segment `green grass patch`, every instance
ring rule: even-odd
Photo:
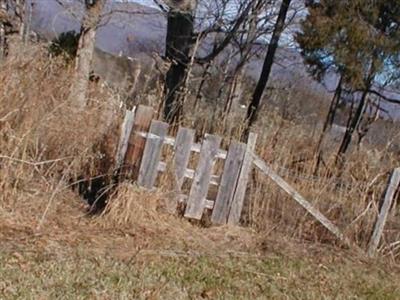
[[[400,299],[399,278],[394,275],[375,268],[371,269],[365,264],[347,262],[328,266],[316,264],[308,258],[288,258],[283,256],[251,257],[167,256],[139,254],[130,261],[120,259],[110,256],[97,256],[80,249],[69,255],[57,255],[57,253],[44,253],[26,252],[26,254],[18,254],[14,252],[0,251],[0,299],[7,299],[133,299],[199,299],[203,298],[216,299]]]

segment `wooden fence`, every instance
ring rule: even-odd
[[[342,242],[347,246],[358,247],[346,238],[338,227],[329,220],[261,159],[254,153],[257,136],[251,132],[247,144],[232,141],[227,150],[220,149],[221,137],[207,133],[199,144],[194,141],[195,134],[194,130],[182,127],[178,129],[176,137],[168,136],[169,124],[159,121],[153,120],[153,109],[145,106],[139,106],[131,111],[127,111],[121,129],[121,135],[116,156],[117,169],[121,169],[127,164],[134,179],[144,188],[153,189],[159,174],[168,171],[172,172],[174,179],[174,185],[177,192],[176,201],[185,203],[184,217],[201,220],[205,209],[211,210],[211,220],[213,224],[238,224],[240,219],[251,169],[255,166],[274,181],[281,189],[287,193],[301,206]],[[391,178],[371,238],[368,250],[368,255],[373,255],[376,251],[381,238],[388,213],[400,181],[400,169],[396,169]],[[164,146],[169,145],[174,152],[172,165],[161,159]],[[224,164],[221,176],[213,174],[215,162],[220,158]],[[194,169],[187,167],[193,152],[199,154],[197,165]],[[207,199],[210,184],[218,188],[215,199]],[[188,194],[182,193],[182,188],[185,178],[191,179],[191,185]]]
[[[248,145],[238,142],[232,142],[227,150],[220,149],[221,137],[206,133],[201,143],[194,143],[195,134],[194,130],[182,127],[178,129],[176,137],[168,136],[169,124],[159,121],[151,120],[148,127],[149,119],[152,115],[148,108],[139,106],[135,115],[135,109],[127,112],[121,130],[121,136],[116,158],[117,168],[121,168],[124,165],[140,165],[137,174],[137,181],[140,186],[149,189],[153,188],[160,173],[167,171],[167,162],[160,160],[164,145],[170,145],[174,152],[172,165],[174,180],[174,186],[177,191],[177,201],[186,203],[184,217],[200,220],[206,208],[212,210],[211,221],[215,224],[238,224],[242,210],[250,169],[251,171],[252,158],[251,154],[255,147],[256,135],[250,134]],[[224,167],[221,175],[213,174],[216,159],[224,160]],[[192,153],[198,153],[199,157],[196,168],[192,169],[188,167]],[[182,186],[186,177],[192,180],[190,190],[187,195],[182,192]],[[210,184],[218,188],[216,199],[207,199]]]

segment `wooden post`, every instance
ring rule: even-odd
[[[201,148],[199,161],[192,184],[184,216],[188,218],[201,219],[205,206],[208,189],[214,165],[221,141],[220,137],[214,135],[210,135],[206,134]]]
[[[240,173],[240,171],[246,149],[246,145],[242,143],[237,143],[233,142],[230,146],[225,163],[223,173],[219,187],[217,197],[214,206],[211,218],[212,223],[217,224],[226,224],[228,220],[228,216],[231,206],[233,197],[236,189],[237,183]]]
[[[128,146],[129,138],[130,137],[134,121],[134,117],[136,108],[135,106],[132,110],[126,110],[124,120],[121,127],[121,133],[119,142],[115,159],[116,169],[117,170],[121,167],[124,161]]]
[[[375,254],[382,236],[385,224],[386,224],[387,218],[394,199],[395,195],[400,183],[400,168],[396,168],[393,172],[390,178],[385,194],[383,202],[380,208],[380,211],[378,216],[376,222],[369,244],[368,249],[368,254],[371,258]]]
[[[134,180],[135,178],[136,180],[138,172],[146,141],[146,138],[142,136],[138,133],[142,131],[146,132],[148,131],[153,117],[154,111],[151,107],[140,105],[136,108],[134,123],[129,140],[127,149],[125,157],[125,161],[126,165],[130,166],[130,171],[133,173],[131,174]]]
[[[244,203],[245,196],[249,177],[253,164],[252,165],[253,160],[252,153],[255,149],[257,137],[257,134],[253,133],[249,134],[248,142],[246,148],[246,153],[245,153],[236,189],[232,202],[228,218],[228,224],[235,225],[239,223]]]
[[[185,128],[179,128],[175,142],[175,146],[174,148],[175,152],[174,161],[174,172],[176,185],[176,189],[180,191],[182,187],[186,173],[186,169],[190,158],[191,150],[192,145],[194,140],[194,134],[195,134],[194,130],[189,129]]]
[[[141,186],[149,189],[153,188],[157,176],[158,170],[158,166],[161,155],[161,152],[164,141],[164,139],[167,134],[168,128],[168,124],[163,122],[157,121],[152,121],[146,143],[142,160],[139,172],[138,183]]]

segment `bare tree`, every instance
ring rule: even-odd
[[[95,46],[95,42],[96,30],[101,18],[101,14],[105,4],[105,0],[85,0],[85,13],[82,22],[80,36],[75,64],[75,71],[70,93],[69,98],[71,102],[76,104],[79,109],[85,108],[86,104],[87,92],[92,64],[92,60]]]
[[[182,113],[185,86],[188,82],[186,77],[188,73],[188,67],[190,62],[206,64],[212,61],[228,46],[239,30],[241,25],[246,19],[253,3],[260,0],[246,0],[238,5],[235,17],[224,15],[227,10],[227,5],[229,1],[223,0],[218,8],[214,12],[213,16],[207,16],[207,28],[200,28],[200,31],[195,32],[195,22],[197,1],[191,0],[186,1],[172,1],[167,9],[168,22],[166,44],[166,58],[171,61],[171,66],[167,73],[165,86],[164,117],[168,122],[173,123],[178,121]],[[213,48],[211,52],[202,57],[196,57],[196,51],[193,51],[194,45],[199,43],[210,34],[221,33],[225,36]],[[195,57],[192,61],[193,55]]]
[[[7,56],[9,49],[9,38],[11,35],[18,34],[22,37],[22,33],[24,29],[24,25],[25,19],[24,15],[25,9],[25,0],[0,0],[0,60],[5,58]]]
[[[283,0],[280,9],[276,22],[274,30],[270,41],[265,59],[260,77],[252,97],[251,103],[249,105],[246,118],[246,130],[244,135],[247,136],[248,128],[253,124],[256,119],[258,107],[259,107],[262,96],[268,82],[274,61],[275,54],[278,47],[279,41],[282,33],[285,27],[285,23],[286,17],[292,0]]]
[[[181,114],[182,106],[180,103],[180,94],[183,88],[182,84],[185,79],[187,66],[190,60],[189,55],[193,43],[194,21],[194,15],[197,2],[193,0],[188,0],[184,1],[172,1],[171,5],[168,12],[167,20],[166,53],[166,58],[171,61],[171,65],[166,75],[165,90],[164,116],[167,121],[171,123],[175,122]]]
[[[6,57],[8,45],[7,44],[6,27],[9,23],[7,9],[7,4],[6,0],[0,0],[0,60],[4,59],[5,55]]]

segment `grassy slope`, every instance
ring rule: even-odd
[[[377,261],[370,261],[354,256],[350,252],[320,245],[303,245],[284,240],[277,232],[266,240],[253,233],[257,243],[250,244],[243,237],[247,231],[242,231],[235,235],[228,235],[229,228],[211,229],[201,229],[175,217],[150,218],[149,214],[139,221],[150,220],[148,224],[103,229],[98,226],[103,219],[92,220],[75,217],[81,213],[79,206],[70,201],[55,208],[48,217],[44,227],[38,233],[30,223],[28,214],[26,224],[6,222],[0,225],[0,299],[53,299],[57,298],[72,299],[129,299],[133,298],[148,299],[195,299],[199,298],[220,299],[381,299],[400,299],[399,270],[383,261],[382,265]],[[163,218],[163,224],[156,222]],[[248,247],[240,245],[248,243]]]
[[[55,253],[27,252],[20,254],[2,251],[0,255],[0,273],[2,280],[0,287],[0,298],[52,298],[81,299],[97,297],[104,299],[151,298],[181,299],[192,298],[243,298],[252,299],[256,298],[307,299],[400,299],[398,280],[394,275],[375,268],[348,262],[330,265],[318,265],[311,259],[269,255],[262,258],[231,257],[219,258],[203,256],[195,257],[137,256],[129,261],[116,259],[112,254],[103,256],[87,255],[82,248],[77,248],[74,254],[59,258]]]

